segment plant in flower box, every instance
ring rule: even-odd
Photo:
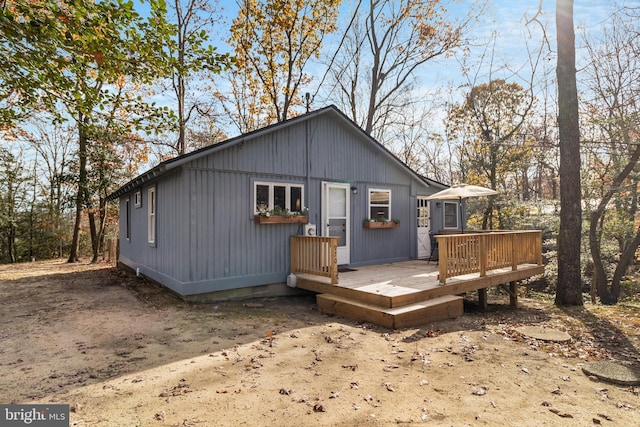
[[[267,205],[261,204],[257,206],[257,213],[254,217],[254,222],[259,224],[278,223],[308,223],[308,208],[304,208],[300,211],[291,211],[279,207],[269,210]]]
[[[382,216],[375,218],[366,218],[363,222],[363,228],[394,228],[399,227],[400,221],[399,219],[393,219],[390,221]]]

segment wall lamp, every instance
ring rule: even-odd
[[[351,186],[351,191],[354,195],[358,193],[358,188],[354,186]]]

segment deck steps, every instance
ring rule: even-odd
[[[392,308],[386,307],[364,302],[357,301],[353,299],[328,293],[317,295],[316,299],[320,312],[368,322],[391,329],[395,329],[420,325],[426,323],[458,317],[463,315],[463,298],[455,295],[447,295],[423,301]]]

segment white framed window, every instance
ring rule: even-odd
[[[383,189],[369,189],[368,194],[368,210],[370,219],[379,220],[384,220],[389,221],[391,218],[391,190]]]
[[[142,206],[142,195],[141,191],[136,191],[134,194],[134,204],[135,208],[141,208]]]
[[[444,211],[444,229],[455,229],[459,228],[458,219],[458,210],[459,204],[456,202],[444,202],[443,207],[444,205],[443,213]]]
[[[304,207],[303,203],[304,199],[304,186],[300,184],[295,184],[272,182],[255,181],[254,184],[254,214],[267,211],[279,210],[293,212],[302,212]]]
[[[126,240],[130,241],[131,237],[131,206],[130,199],[127,197],[125,200],[125,234]]]
[[[148,244],[155,244],[156,240],[156,206],[155,187],[148,188],[147,208],[148,206]]]

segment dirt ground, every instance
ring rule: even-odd
[[[550,301],[521,297],[519,309],[511,309],[500,295],[490,293],[491,306],[482,314],[469,305],[463,318],[401,330],[391,330],[318,313],[313,296],[268,299],[201,305],[184,304],[157,286],[105,265],[70,264],[60,261],[0,266],[0,403],[63,403],[71,405],[71,426],[290,426],[294,425],[349,426],[431,425],[438,426],[538,426],[637,425],[640,418],[640,388],[607,384],[587,377],[580,368],[586,360],[615,360],[640,367],[640,305],[631,303],[613,308],[587,305],[584,309],[559,310]],[[569,344],[550,344],[521,336],[514,328],[524,325],[551,327],[570,333],[573,339]]]

